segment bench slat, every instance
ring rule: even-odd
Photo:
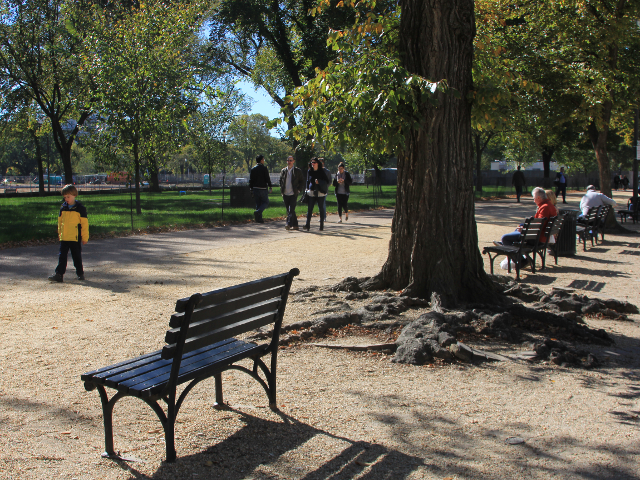
[[[86,373],[81,375],[81,380],[86,381],[91,379],[101,373],[106,372],[113,369],[126,366],[145,359],[151,357],[155,356],[161,353],[161,350],[157,350],[157,351],[146,354],[136,358],[124,361]]]
[[[234,311],[205,319],[190,325],[187,334],[187,339],[198,336],[200,336],[228,325],[234,324],[246,319],[259,316],[266,313],[275,311],[278,309],[281,299],[277,298],[255,305],[251,305],[245,308],[240,308]],[[165,342],[168,344],[176,343],[181,332],[181,328],[177,328],[166,331]],[[210,315],[218,311],[214,309],[209,311]]]
[[[190,327],[191,329],[196,322],[210,318],[212,310],[218,316],[222,315],[247,305],[257,304],[270,299],[281,299],[284,286],[278,286],[278,287],[232,299],[220,304],[214,304],[194,310],[191,318]],[[176,313],[171,316],[169,326],[172,328],[177,328],[181,326],[184,318],[184,313]]]
[[[238,285],[202,294],[201,300],[198,304],[198,308],[203,308],[213,304],[220,304],[232,299],[284,285],[289,273],[287,273]],[[184,298],[176,301],[176,312],[184,312],[187,303],[190,298]]]
[[[223,370],[227,366],[242,358],[246,358],[251,350],[261,351],[263,347],[252,343],[248,343],[237,340],[220,348],[209,349],[192,357],[191,361],[181,366],[178,378],[177,385],[184,383],[195,378],[208,369],[214,368]],[[164,368],[150,372],[145,376],[139,376],[121,383],[121,388],[126,388],[128,393],[138,396],[149,396],[161,393],[170,378],[171,370]]]
[[[185,341],[184,348],[184,352],[189,352],[195,350],[204,346],[235,335],[247,332],[273,322],[277,315],[278,311],[273,311],[265,314],[240,321],[230,325],[226,325],[207,334],[196,337],[192,337]],[[163,347],[162,358],[166,359],[171,358],[175,354],[176,344],[171,344]]]

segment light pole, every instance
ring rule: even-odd
[[[224,207],[225,191],[226,169],[226,160],[227,148],[226,144],[228,132],[224,130],[223,135],[223,143],[224,147],[222,159],[222,171],[223,175],[222,184],[222,192],[221,213],[221,221],[225,220],[224,219]]]

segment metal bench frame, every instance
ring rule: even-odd
[[[513,261],[516,271],[516,280],[520,281],[520,271],[524,264],[525,257],[532,268],[532,272],[535,273],[535,259],[540,237],[544,226],[548,219],[546,218],[535,218],[531,217],[526,219],[522,227],[520,243],[512,246],[490,246],[484,247],[482,254],[488,254],[490,262],[490,271],[492,275],[494,271],[494,260],[499,256],[506,255],[508,260],[508,272],[511,273],[511,262]]]
[[[86,391],[98,390],[102,403],[105,437],[105,451],[102,457],[119,458],[114,449],[112,420],[114,407],[117,401],[126,396],[136,396],[149,405],[157,415],[164,429],[167,462],[176,460],[175,439],[175,421],[184,400],[193,387],[204,380],[214,376],[216,405],[223,407],[222,381],[221,372],[233,369],[247,373],[261,384],[268,396],[270,407],[276,409],[276,377],[279,336],[287,300],[293,278],[299,274],[299,269],[292,269],[287,273],[177,300],[176,313],[172,315],[165,339],[167,343],[163,349],[81,375]],[[274,325],[271,341],[263,345],[233,338],[270,324]],[[252,370],[235,363],[247,358],[253,361]],[[109,399],[105,387],[115,388],[117,392]],[[270,367],[261,359],[270,353]],[[186,383],[186,387],[177,395],[177,386]],[[160,403],[166,403],[166,414]]]

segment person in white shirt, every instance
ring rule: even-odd
[[[586,193],[581,200],[580,205],[581,214],[577,216],[578,220],[582,219],[587,216],[590,208],[595,207],[606,205],[611,205],[615,207],[618,205],[614,200],[599,192],[597,192],[595,186],[589,185]]]

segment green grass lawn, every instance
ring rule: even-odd
[[[142,192],[141,197],[142,215],[135,214],[135,197],[133,208],[133,215],[130,195],[126,193],[121,194],[83,195],[81,191],[78,198],[87,208],[91,235],[95,235],[147,229],[155,227],[209,225],[222,221],[222,190],[214,190],[211,195],[207,191],[189,192],[185,195],[180,195],[178,191],[158,193]],[[61,197],[22,197],[0,198],[0,243],[56,238],[57,220]],[[364,210],[376,207],[395,207],[396,186],[382,186],[383,193],[375,206],[372,189],[361,185],[351,186],[349,210]],[[243,221],[253,219],[253,208],[229,208],[229,193],[228,188],[225,192],[224,222]],[[263,215],[264,219],[284,217],[286,213],[278,187],[270,196],[270,205]],[[327,196],[327,210],[331,213],[337,211],[336,197],[332,193]],[[297,213],[302,216],[306,211],[306,206],[298,204]]]

